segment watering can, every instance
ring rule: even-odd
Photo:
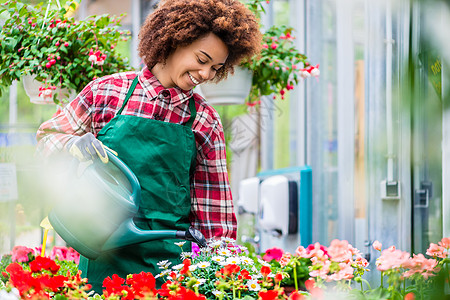
[[[206,241],[201,232],[191,226],[187,231],[171,230],[143,230],[135,225],[133,218],[138,211],[141,194],[141,189],[138,179],[122,160],[107,150],[109,162],[105,164],[97,160],[86,168],[81,176],[76,175],[77,172],[68,172],[70,177],[66,181],[71,185],[60,192],[58,202],[48,215],[49,221],[55,230],[67,244],[84,256],[90,259],[95,259],[103,252],[139,243],[162,239],[182,239],[195,242],[201,246],[206,246]]]

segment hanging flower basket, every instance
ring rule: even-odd
[[[218,83],[206,83],[201,85],[200,88],[201,92],[205,98],[210,104],[215,105],[229,105],[244,104],[246,99],[250,92],[252,85],[252,79],[253,73],[248,69],[240,67],[236,67],[234,75],[229,75],[227,79],[223,80]]]
[[[23,86],[28,97],[30,98],[30,102],[36,104],[56,104],[54,98],[55,96],[59,103],[67,103],[75,98],[76,93],[73,89],[69,91],[66,87],[62,89],[55,86],[45,87],[42,82],[35,80],[36,76],[30,75],[26,75],[22,77]]]
[[[67,1],[64,7],[54,7],[51,0],[47,6],[26,4],[21,1],[9,1],[0,5],[0,13],[5,15],[6,20],[1,27],[0,36],[0,95],[14,80],[20,80],[26,75],[33,75],[39,84],[31,94],[31,103],[47,103],[52,99],[57,104],[63,104],[68,102],[71,91],[78,93],[90,82],[96,78],[115,73],[132,70],[127,59],[119,53],[116,46],[121,42],[127,41],[129,37],[128,31],[121,30],[121,17],[111,16],[107,14],[99,16],[91,16],[83,20],[76,20],[72,17],[78,6],[78,2]],[[30,86],[27,81],[24,86]]]

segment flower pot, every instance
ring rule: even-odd
[[[69,91],[67,88],[62,89],[58,88],[51,90],[51,94],[48,94],[48,96],[45,96],[45,91],[41,91],[39,88],[44,84],[36,80],[34,75],[26,75],[22,77],[23,85],[26,93],[30,99],[30,102],[37,104],[56,104],[53,100],[53,95],[57,92],[57,99],[63,102],[67,102],[75,98],[76,94],[73,90]]]
[[[251,89],[252,83],[252,72],[246,68],[236,67],[233,75],[228,76],[228,78],[217,83],[205,83],[200,86],[201,94],[203,95],[207,102],[213,105],[227,105],[244,104],[246,98],[249,94]]]

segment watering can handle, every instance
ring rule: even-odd
[[[106,152],[108,156],[110,162],[112,163],[121,170],[128,180],[131,186],[132,191],[132,195],[130,196],[138,203],[134,203],[138,206],[141,198],[141,188],[138,179],[134,173],[128,168],[126,164],[113,153],[113,150],[106,148]]]

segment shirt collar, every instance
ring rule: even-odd
[[[154,100],[159,94],[161,91],[165,90],[169,91],[170,95],[170,105],[174,106],[174,107],[180,104],[185,102],[191,98],[193,94],[193,89],[185,91],[177,87],[165,89],[161,84],[157,78],[153,75],[149,69],[145,66],[138,74],[139,78],[139,81],[150,100]]]

